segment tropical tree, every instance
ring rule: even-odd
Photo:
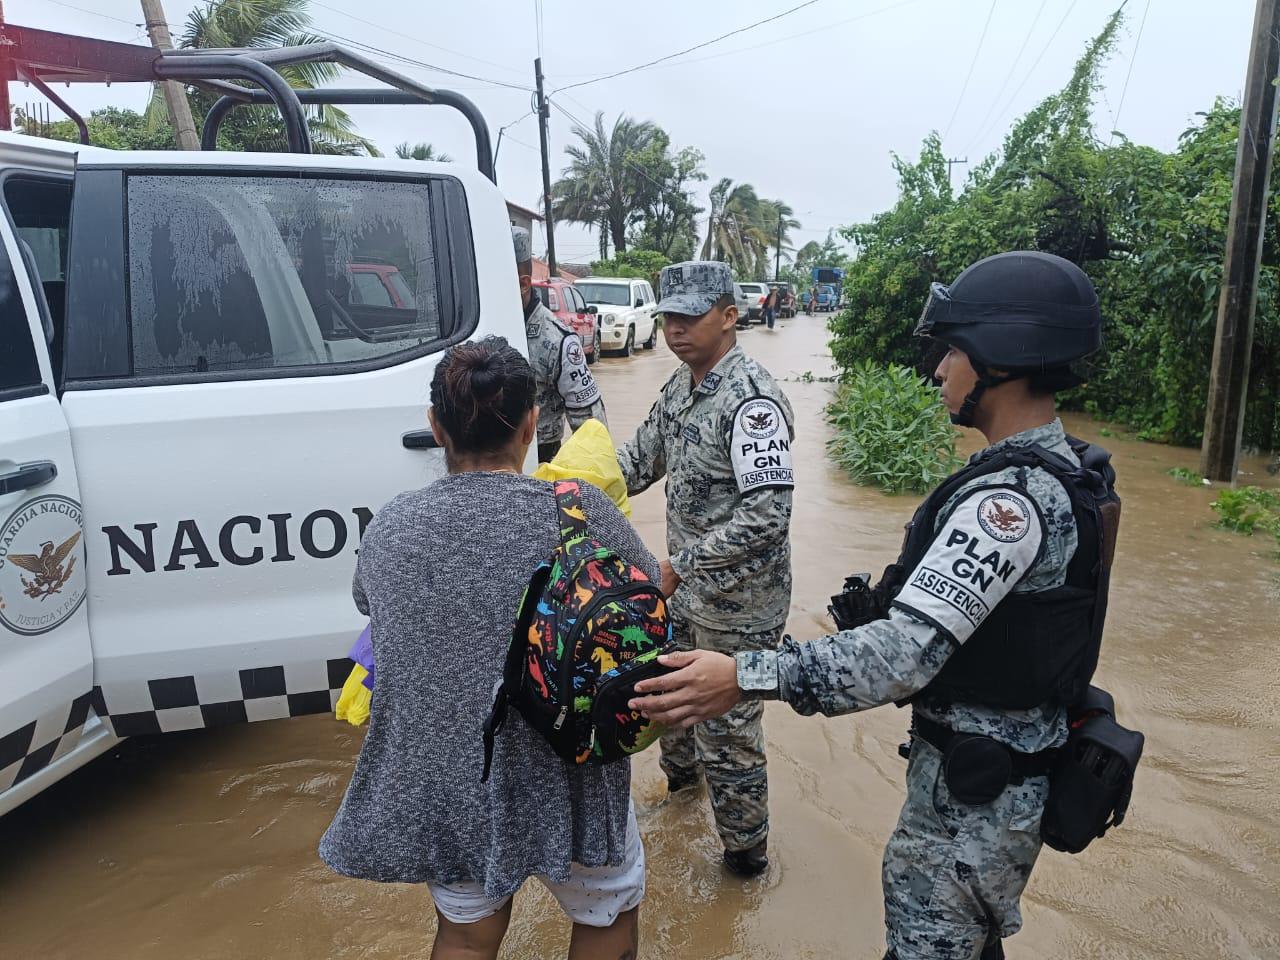
[[[722,178],[710,191],[710,207],[707,235],[702,248],[702,258],[727,261],[739,276],[754,278],[767,274],[768,250],[773,238],[765,225],[762,213],[762,202],[751,184],[743,183],[735,184],[731,178]]]
[[[645,201],[653,188],[638,160],[650,147],[661,132],[653,123],[619,115],[611,130],[606,130],[603,112],[596,112],[592,129],[576,125],[573,132],[581,142],[565,147],[570,162],[552,188],[555,219],[600,228],[602,259],[606,259],[608,241],[618,253],[627,251],[627,230],[641,219]]]
[[[833,356],[848,371],[864,360],[913,364],[921,353],[911,334],[931,281],[950,282],[968,263],[1006,249],[1040,249],[1073,260],[1089,274],[1097,289],[1104,319],[1103,349],[1088,360],[1088,383],[1062,401],[1132,425],[1146,439],[1198,444],[1203,427],[1240,121],[1239,106],[1220,100],[1183,134],[1175,151],[1166,152],[1131,143],[1121,135],[1099,138],[1090,121],[1100,71],[1114,44],[1121,17],[1116,14],[1088,45],[1066,85],[1014,124],[998,153],[979,163],[959,196],[948,185],[945,155],[936,134],[927,138],[916,162],[894,157],[901,190],[897,204],[870,220],[841,231],[858,249],[858,258],[848,268],[842,288],[847,309],[831,321]],[[1244,443],[1266,449],[1280,447],[1280,193],[1273,189],[1266,220],[1244,425]]]
[[[140,150],[166,150],[174,148],[173,133],[167,124],[158,127],[148,122],[145,116],[129,109],[110,107],[92,111],[86,120],[90,141],[93,145],[111,149]],[[14,119],[15,129],[19,132],[51,139],[73,142],[79,142],[79,130],[71,120],[61,120],[43,123],[25,113],[21,108],[16,108]]]
[[[326,42],[324,38],[308,32],[310,24],[306,0],[208,0],[190,12],[178,41],[181,48],[266,48]],[[286,140],[283,123],[274,107],[239,106],[220,126],[219,147],[249,151],[277,151],[285,149]],[[306,107],[314,151],[321,153],[379,155],[373,144],[356,133],[350,115],[328,104]],[[291,86],[300,89],[314,89],[339,77],[340,67],[334,63],[312,62],[279,67],[279,72]],[[202,119],[219,96],[198,88],[186,88],[196,117]],[[153,125],[167,124],[167,114],[162,96],[157,86],[146,114]]]
[[[800,223],[794,217],[794,210],[785,202],[778,200],[761,200],[757,213],[761,229],[769,232],[775,252],[775,264],[780,263],[781,253],[794,249],[790,235],[791,231],[800,227]],[[766,269],[762,276],[771,274],[766,263]]]
[[[782,270],[782,279],[787,280],[798,290],[806,289],[813,283],[812,270],[816,267],[846,267],[850,258],[834,237],[834,231],[829,231],[824,241],[809,241],[796,251],[792,264]]]
[[[659,253],[671,261],[690,259],[697,240],[697,217],[703,210],[695,201],[691,185],[707,178],[702,166],[705,159],[701,151],[688,147],[673,153],[667,134],[659,129],[648,147],[635,158],[634,162],[643,174],[643,185],[640,197],[640,226],[629,239],[630,246]]]
[[[423,142],[418,143],[412,146],[407,142],[403,142],[395,147],[395,156],[401,159],[410,159],[420,161],[451,162],[453,158],[448,154],[441,152],[437,152],[432,144]]]

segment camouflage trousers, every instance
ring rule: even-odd
[[[696,780],[700,769],[705,776],[717,830],[726,850],[737,851],[751,849],[766,839],[768,832],[768,788],[762,724],[763,702],[742,702],[723,716],[662,737],[660,766],[672,780]],[[682,619],[674,623],[676,644],[685,649],[705,649],[728,654],[747,650],[776,649],[782,629],[759,633],[719,632]]]
[[[976,960],[987,942],[1010,936],[1021,928],[1020,898],[1041,848],[1039,826],[1048,792],[1047,777],[1028,778],[1022,785],[1010,785],[994,802],[969,806],[952,797],[941,772],[941,752],[918,739],[913,745],[907,776],[907,798],[885,852],[882,876],[889,952],[901,960]]]

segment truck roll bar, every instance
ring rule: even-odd
[[[490,134],[482,113],[472,101],[457,92],[432,88],[334,42],[311,43],[295,47],[157,50],[152,47],[87,38],[0,22],[0,86],[16,79],[28,81],[78,124],[81,142],[89,143],[88,129],[81,117],[49,88],[49,83],[88,83],[184,81],[221,95],[204,122],[202,148],[215,149],[219,127],[228,112],[240,103],[272,104],[281,112],[289,151],[306,154],[312,151],[304,104],[429,104],[453,107],[465,116],[475,137],[477,167],[484,176],[496,182]],[[309,62],[331,62],[366,76],[386,86],[363,89],[295,90],[278,73],[280,67]],[[257,86],[245,86],[231,81],[248,81]]]
[[[305,154],[311,153],[311,141],[305,113],[295,92],[278,72],[260,61],[250,57],[217,53],[207,54],[202,52],[193,56],[174,56],[170,53],[163,54],[153,63],[156,77],[163,79],[198,81],[210,79],[242,79],[257,82],[262,88],[263,102],[275,103],[283,118],[290,152]]]
[[[477,167],[484,176],[496,183],[491,141],[487,124],[477,106],[468,98],[457,92],[432,88],[331,43],[323,43],[299,47],[260,51],[236,51],[236,55],[274,66],[317,61],[335,62],[386,83],[393,89],[375,88],[289,89],[302,105],[437,105],[453,107],[467,119],[475,138]],[[274,102],[264,90],[245,90],[227,91],[220,85],[225,95],[215,103],[206,118],[202,134],[202,150],[215,149],[218,131],[225,116],[240,103],[267,104]],[[175,54],[166,53],[162,59],[168,59]]]

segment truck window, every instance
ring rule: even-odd
[[[365,360],[420,348],[449,337],[455,321],[442,322],[430,183],[248,176],[134,175],[127,186],[129,315],[133,375],[242,371]],[[385,279],[397,276],[407,296],[393,297]]]
[[[29,278],[37,298],[36,306],[43,324],[56,381],[61,368],[65,309],[65,286],[68,230],[71,199],[71,179],[33,173],[15,172],[5,177],[3,183],[4,204],[16,233]]]
[[[553,312],[559,312],[560,308],[559,299],[554,288],[548,288],[547,293],[549,309]]]
[[[42,383],[26,310],[20,297],[13,269],[4,247],[0,244],[0,400],[12,399],[29,394]]]
[[[389,290],[384,285],[382,277],[376,272],[353,272],[351,274],[352,283],[351,292],[352,303],[390,307],[395,305],[392,301]]]

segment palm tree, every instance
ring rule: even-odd
[[[205,0],[204,5],[191,11],[178,42],[181,48],[264,48],[322,43],[327,39],[308,32],[307,0]],[[380,155],[373,143],[355,133],[353,121],[346,112],[329,105],[306,107],[314,151],[321,153],[353,155],[358,154]],[[273,107],[239,107],[222,125],[225,137],[243,151],[283,150],[283,125]],[[299,89],[313,89],[339,77],[339,65],[323,62],[310,62],[278,68],[288,84]],[[217,96],[198,89],[188,88],[194,111],[199,116],[206,114]],[[147,112],[150,121],[161,124],[166,116],[162,95],[156,87]]]
[[[395,156],[401,159],[410,159],[420,161],[451,162],[453,158],[444,152],[436,152],[433,144],[422,142],[412,146],[404,141],[395,148]]]
[[[601,228],[601,251],[607,251],[607,242],[612,241],[615,253],[626,251],[626,232],[640,210],[638,199],[647,186],[639,166],[631,159],[646,149],[660,132],[652,122],[640,122],[620,114],[611,131],[606,131],[602,112],[596,112],[593,129],[576,126],[573,131],[582,143],[566,147],[565,152],[570,160],[561,177],[552,187],[555,219]]]
[[[775,248],[776,254],[774,264],[778,263],[782,252],[793,249],[790,237],[790,230],[800,228],[800,223],[793,218],[794,211],[788,204],[779,200],[761,200],[758,209],[759,226],[770,234],[770,244]],[[761,275],[767,275],[768,271],[766,263],[766,273]]]
[[[768,249],[773,241],[769,228],[762,218],[762,203],[752,185],[746,183],[734,184],[731,178],[723,178],[710,190],[710,210],[707,235],[702,248],[702,259],[716,259],[728,262],[739,275],[753,277],[766,275]]]

